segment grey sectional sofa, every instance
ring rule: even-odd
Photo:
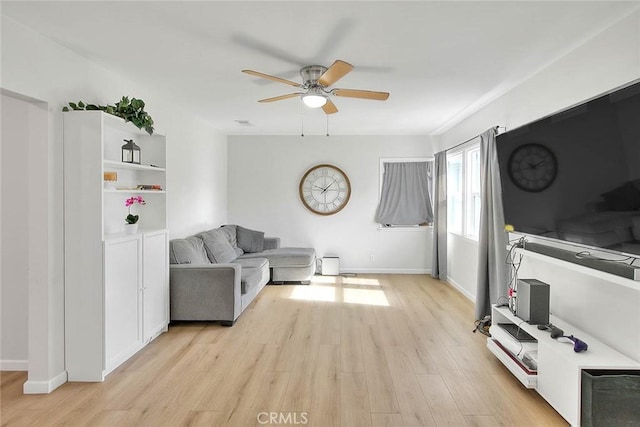
[[[169,242],[170,272],[170,316],[172,321],[184,320],[219,321],[226,326],[231,326],[239,316],[269,281],[278,282],[294,281],[308,284],[316,270],[316,258],[314,248],[280,248],[280,238],[264,238],[264,233],[235,225],[224,226],[182,239],[174,239]]]

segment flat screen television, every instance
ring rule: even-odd
[[[497,151],[501,178],[505,223],[512,226],[516,232],[564,241],[592,248],[598,248],[640,257],[640,81],[619,89],[497,136]]]

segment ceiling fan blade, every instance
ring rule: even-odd
[[[288,94],[275,97],[263,99],[257,101],[263,103],[268,102],[272,102],[291,98],[303,95],[303,93],[292,93]]]
[[[331,100],[327,99],[327,101],[322,107],[323,111],[327,114],[333,114],[338,112],[338,110],[334,103]]]
[[[354,66],[350,64],[341,60],[336,60],[320,77],[318,80],[318,83],[326,87],[333,85],[337,81],[353,70]]]
[[[242,70],[242,72],[259,77],[286,84],[296,87],[304,87],[300,84],[292,81],[277,77],[251,70]]]
[[[366,99],[383,101],[388,99],[390,93],[384,92],[370,91],[366,90],[344,89],[335,89],[330,92],[337,96]]]

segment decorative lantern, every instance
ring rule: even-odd
[[[123,139],[127,143],[122,146],[122,162],[129,163],[140,164],[141,162],[140,158],[141,150],[139,146],[135,144],[133,140],[129,140]]]

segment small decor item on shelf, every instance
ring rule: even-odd
[[[125,219],[126,223],[125,224],[125,232],[128,234],[133,234],[137,232],[139,217],[139,215],[133,215],[131,212],[131,206],[135,204],[145,205],[146,203],[144,199],[140,196],[135,196],[128,198],[125,202],[125,206],[129,209],[129,213]]]
[[[161,185],[157,184],[141,184],[136,187],[137,190],[154,191],[161,191],[163,190]]]
[[[123,139],[127,143],[122,146],[122,163],[128,163],[141,164],[141,151],[140,147],[132,140]]]
[[[103,175],[104,184],[104,188],[107,189],[116,189],[115,182],[117,182],[117,172],[113,172],[105,171]]]

